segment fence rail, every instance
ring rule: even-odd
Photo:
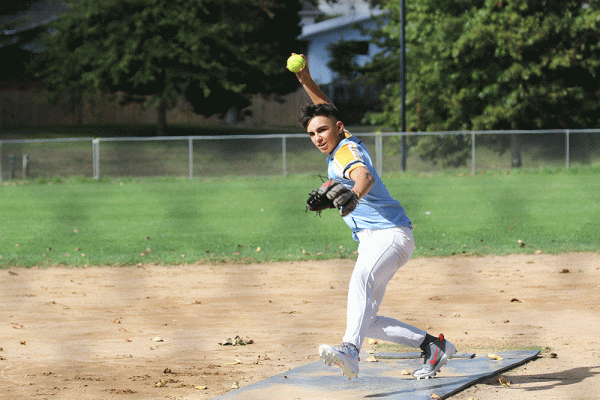
[[[0,140],[0,181],[16,179],[19,170],[23,179],[81,176],[98,179],[102,177],[171,176],[204,177],[246,175],[286,175],[300,173],[322,173],[325,168],[324,157],[313,146],[306,134],[290,134],[207,136],[131,137]],[[573,163],[584,165],[600,162],[600,130],[522,130],[518,131],[464,131],[442,132],[376,132],[355,134],[369,147],[376,168],[380,174],[398,172],[403,172],[401,165],[406,165],[406,172],[429,172],[452,169],[462,169],[475,174],[477,170],[509,169],[515,165],[515,157],[519,157],[517,166],[536,168],[545,166],[569,168]],[[404,135],[409,145],[405,155],[400,154],[400,139]],[[23,166],[17,161],[22,158]],[[401,162],[403,156],[407,163]]]

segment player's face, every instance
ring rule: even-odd
[[[307,126],[307,131],[314,145],[324,154],[331,154],[335,149],[344,136],[344,127],[342,122],[333,120],[331,118],[324,116],[317,116],[312,118]]]

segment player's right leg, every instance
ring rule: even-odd
[[[347,325],[345,333],[342,339],[344,342],[355,343],[359,349],[366,337],[381,339],[404,344],[401,337],[407,334],[407,338],[416,347],[422,342],[425,332],[400,323],[396,320],[382,321],[377,315],[388,284],[399,268],[405,264],[411,257],[414,247],[414,240],[411,229],[403,226],[389,229],[371,230],[364,230],[358,233],[359,243],[358,256],[349,285],[347,308]],[[400,341],[384,337],[388,335],[399,336]],[[389,329],[391,325],[398,326],[392,334]]]
[[[327,345],[321,345],[319,348],[319,355],[326,365],[330,366],[333,364],[337,365],[342,369],[342,373],[350,379],[358,377],[359,368],[358,364],[359,360],[359,351],[353,344],[344,342],[338,347],[334,347]]]

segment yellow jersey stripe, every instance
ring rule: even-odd
[[[364,166],[364,163],[356,147],[356,143],[351,142],[344,145],[337,150],[334,156],[333,162],[340,175],[346,179],[350,179],[349,172],[359,166]]]

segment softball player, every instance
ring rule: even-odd
[[[441,335],[435,337],[422,330],[392,318],[379,316],[378,311],[388,283],[398,269],[411,258],[414,246],[411,222],[400,203],[391,196],[375,170],[366,146],[346,130],[338,112],[331,101],[318,87],[312,79],[307,66],[295,74],[313,102],[305,107],[300,121],[316,147],[327,156],[329,179],[336,180],[354,192],[359,200],[354,211],[342,218],[352,230],[353,238],[359,242],[357,259],[349,285],[347,308],[347,327],[340,346],[320,345],[319,355],[327,365],[335,364],[340,366],[344,375],[349,379],[358,376],[359,368],[358,362],[360,349],[366,337],[373,338],[421,349],[424,354],[424,365],[412,373],[416,379],[434,377],[443,365],[456,352],[456,348]]]

